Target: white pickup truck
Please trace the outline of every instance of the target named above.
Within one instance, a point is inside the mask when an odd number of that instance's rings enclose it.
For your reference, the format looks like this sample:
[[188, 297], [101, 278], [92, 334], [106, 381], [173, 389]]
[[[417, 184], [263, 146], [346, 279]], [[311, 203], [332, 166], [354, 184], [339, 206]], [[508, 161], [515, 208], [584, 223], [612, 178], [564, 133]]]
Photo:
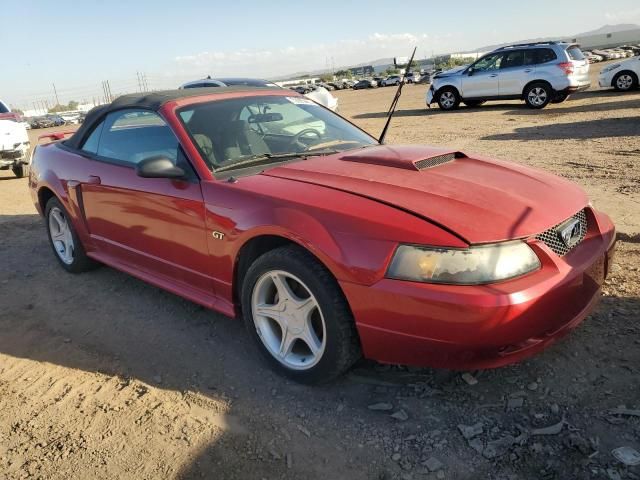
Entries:
[[11, 169], [16, 177], [21, 178], [27, 176], [29, 172], [29, 149], [30, 145], [27, 131], [18, 114], [11, 111], [7, 105], [0, 101], [0, 170], [6, 170]]

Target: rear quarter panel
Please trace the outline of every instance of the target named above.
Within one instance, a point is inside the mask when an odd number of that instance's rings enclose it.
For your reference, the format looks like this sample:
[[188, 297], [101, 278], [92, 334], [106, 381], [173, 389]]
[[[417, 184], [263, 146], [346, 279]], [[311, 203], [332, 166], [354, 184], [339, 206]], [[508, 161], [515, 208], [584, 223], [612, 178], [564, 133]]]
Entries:
[[74, 190], [69, 188], [68, 180], [81, 179], [89, 175], [90, 165], [90, 160], [59, 147], [55, 141], [47, 144], [37, 146], [34, 151], [29, 179], [29, 185], [33, 202], [40, 214], [44, 214], [45, 205], [40, 205], [39, 196], [45, 189], [50, 190], [63, 204], [70, 216], [77, 233], [86, 248], [90, 249], [91, 245], [89, 236], [81, 216], [79, 202]]

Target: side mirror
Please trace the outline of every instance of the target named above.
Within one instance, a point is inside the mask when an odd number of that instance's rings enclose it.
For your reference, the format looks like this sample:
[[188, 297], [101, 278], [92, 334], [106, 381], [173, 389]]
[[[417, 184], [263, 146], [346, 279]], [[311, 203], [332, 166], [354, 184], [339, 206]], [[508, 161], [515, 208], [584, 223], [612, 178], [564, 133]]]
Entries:
[[179, 167], [175, 166], [172, 161], [165, 157], [161, 156], [153, 156], [145, 159], [139, 162], [136, 167], [136, 174], [141, 177], [146, 178], [158, 178], [181, 179], [185, 178], [185, 171]]
[[473, 67], [469, 67], [467, 71], [468, 76], [472, 76], [474, 73], [474, 71]]

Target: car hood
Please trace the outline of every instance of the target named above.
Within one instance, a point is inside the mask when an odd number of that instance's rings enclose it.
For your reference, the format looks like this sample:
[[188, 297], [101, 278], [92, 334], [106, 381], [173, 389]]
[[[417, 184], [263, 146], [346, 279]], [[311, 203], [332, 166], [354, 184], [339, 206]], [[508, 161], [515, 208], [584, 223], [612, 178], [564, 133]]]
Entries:
[[586, 195], [577, 185], [550, 174], [508, 162], [466, 155], [460, 152], [424, 146], [389, 146], [381, 145], [324, 157], [316, 157], [267, 170], [262, 174], [326, 187], [365, 197], [404, 210], [445, 228], [472, 244], [502, 241], [536, 235], [561, 222], [585, 207], [588, 202]]
[[468, 65], [465, 65], [457, 67], [448, 70], [437, 73], [434, 77], [435, 78], [443, 78], [451, 76], [458, 74], [462, 71], [468, 67]]

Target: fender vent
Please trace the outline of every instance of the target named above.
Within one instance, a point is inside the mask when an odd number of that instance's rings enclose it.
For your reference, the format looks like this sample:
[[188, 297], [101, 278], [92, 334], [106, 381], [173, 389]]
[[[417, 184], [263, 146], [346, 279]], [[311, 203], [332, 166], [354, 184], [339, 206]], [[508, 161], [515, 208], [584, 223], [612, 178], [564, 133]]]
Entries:
[[461, 152], [452, 152], [428, 158], [414, 162], [414, 166], [419, 170], [430, 168], [446, 163], [458, 158], [466, 158], [465, 154]]

